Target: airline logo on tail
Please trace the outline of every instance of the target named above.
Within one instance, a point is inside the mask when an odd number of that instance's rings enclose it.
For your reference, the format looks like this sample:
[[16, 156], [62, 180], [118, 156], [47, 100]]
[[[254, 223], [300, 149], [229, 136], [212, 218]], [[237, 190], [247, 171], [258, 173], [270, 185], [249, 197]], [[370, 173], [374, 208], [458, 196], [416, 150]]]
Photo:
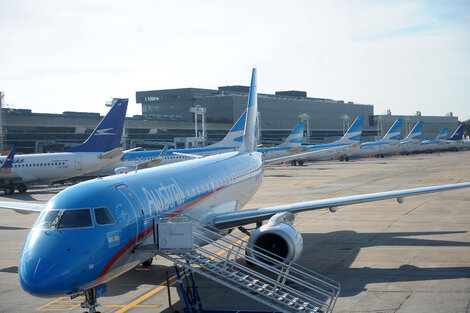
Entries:
[[448, 131], [448, 130], [447, 126], [445, 129], [444, 127], [436, 138], [436, 140], [446, 140]]
[[246, 109], [243, 114], [240, 117], [232, 128], [227, 134], [221, 141], [211, 145], [208, 147], [223, 147], [238, 148], [243, 140], [245, 124], [246, 120]]
[[464, 130], [464, 124], [460, 124], [453, 134], [449, 139], [450, 140], [456, 141], [457, 140], [461, 140], [463, 136]]
[[418, 121], [416, 125], [414, 127], [409, 134], [406, 139], [415, 140], [419, 140], [421, 139], [422, 131], [423, 121]]
[[106, 135], [117, 135], [114, 133], [110, 133], [108, 132], [113, 130], [113, 128], [108, 128], [106, 129], [100, 129], [96, 130], [95, 134], [93, 134], [97, 136]]
[[303, 134], [305, 125], [303, 122], [299, 122], [290, 134], [286, 139], [286, 140], [281, 143], [278, 147], [296, 147], [300, 146], [303, 140]]
[[403, 120], [400, 117], [399, 120], [398, 118], [384, 137], [383, 139], [386, 140], [400, 140], [401, 135], [402, 123]]
[[352, 143], [360, 142], [362, 131], [364, 119], [364, 116], [358, 116], [348, 130], [344, 135], [339, 141], [341, 142]]

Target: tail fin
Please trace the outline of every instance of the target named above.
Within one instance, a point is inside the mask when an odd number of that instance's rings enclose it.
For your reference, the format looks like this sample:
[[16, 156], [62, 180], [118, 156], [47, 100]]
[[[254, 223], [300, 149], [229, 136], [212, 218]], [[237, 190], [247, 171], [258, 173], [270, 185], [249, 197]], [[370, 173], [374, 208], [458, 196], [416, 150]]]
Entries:
[[75, 147], [65, 150], [65, 152], [107, 152], [120, 146], [126, 112], [128, 103], [128, 99], [113, 99], [114, 104], [106, 116], [102, 120], [85, 142]]
[[436, 140], [446, 140], [448, 131], [448, 128], [446, 127], [442, 129], [441, 132], [437, 135]]
[[448, 140], [457, 141], [462, 139], [463, 138], [464, 128], [465, 130], [465, 126], [464, 124], [460, 124], [457, 128], [453, 134]]
[[0, 167], [0, 168], [4, 169], [7, 168], [11, 168], [13, 164], [13, 162], [14, 156], [16, 152], [16, 148], [14, 145], [3, 162]]
[[282, 143], [277, 146], [280, 147], [288, 147], [286, 148], [294, 147], [298, 147], [301, 145], [303, 138], [303, 134], [305, 125], [303, 122], [299, 122], [290, 134]]
[[222, 140], [218, 142], [208, 146], [209, 147], [239, 147], [243, 139], [245, 123], [246, 119], [246, 109], [244, 112], [237, 121], [231, 129], [227, 134]]
[[240, 152], [252, 152], [257, 150], [257, 125], [258, 115], [257, 92], [257, 71], [254, 67], [252, 71], [252, 76], [249, 95], [248, 97], [247, 112], [245, 127], [245, 131], [244, 138], [241, 145], [239, 149]]
[[358, 116], [356, 119], [341, 139], [338, 140], [337, 143], [346, 143], [351, 144], [360, 142], [362, 131], [364, 119], [364, 116]]
[[410, 132], [405, 139], [412, 140], [421, 140], [422, 132], [423, 121], [418, 121]]
[[402, 123], [402, 119], [400, 118], [395, 121], [395, 122], [383, 138], [382, 140], [400, 140], [401, 134]]

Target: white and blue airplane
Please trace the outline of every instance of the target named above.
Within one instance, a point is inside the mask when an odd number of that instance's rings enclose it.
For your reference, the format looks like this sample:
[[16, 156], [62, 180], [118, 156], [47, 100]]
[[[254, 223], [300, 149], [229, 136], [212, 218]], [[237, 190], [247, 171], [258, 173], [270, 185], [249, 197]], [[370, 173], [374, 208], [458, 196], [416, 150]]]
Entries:
[[303, 136], [305, 124], [303, 122], [299, 122], [286, 139], [280, 144], [274, 147], [259, 147], [257, 151], [262, 153], [264, 158], [268, 160], [286, 156], [294, 154], [300, 152], [301, 144], [303, 140]]
[[[85, 142], [77, 146], [58, 153], [49, 153], [18, 155], [12, 155], [13, 162], [0, 171], [0, 188], [3, 188], [5, 194], [13, 194], [15, 190], [23, 194], [27, 189], [27, 184], [41, 182], [52, 182], [67, 179], [89, 173], [119, 161], [122, 157], [121, 140], [125, 116], [127, 109], [128, 99], [114, 99], [114, 105]], [[2, 156], [0, 163], [4, 163], [6, 158]]]
[[398, 148], [398, 152], [403, 155], [408, 155], [409, 153], [416, 152], [421, 142], [422, 131], [423, 121], [419, 120], [415, 125], [408, 135], [401, 142], [400, 140], [400, 144]]
[[384, 137], [374, 142], [368, 142], [360, 144], [360, 148], [348, 154], [349, 157], [368, 157], [372, 156], [379, 157], [383, 158], [385, 154], [395, 151], [398, 147], [400, 143], [401, 130], [402, 126], [402, 119], [398, 118], [394, 123]]
[[447, 139], [448, 127], [444, 127], [440, 132], [435, 139], [436, 140], [427, 140], [421, 141], [421, 143], [418, 148], [418, 152], [422, 152], [433, 153], [431, 152], [446, 150], [449, 146], [449, 145], [446, 139]]
[[[280, 161], [276, 160], [265, 161], [261, 152], [257, 152], [256, 124], [258, 107], [257, 100], [256, 69], [253, 69], [247, 111], [245, 135], [239, 150], [164, 166], [155, 167], [125, 174], [115, 175], [83, 182], [63, 190], [45, 204], [37, 204], [14, 202], [0, 202], [0, 207], [25, 212], [41, 212], [24, 245], [18, 269], [20, 283], [24, 290], [36, 296], [85, 295], [83, 306], [94, 312], [97, 305], [96, 296], [103, 290], [106, 283], [154, 256], [154, 252], [133, 253], [148, 240], [153, 240], [154, 233], [153, 222], [155, 218], [166, 219], [186, 215], [208, 226], [224, 229], [271, 220], [268, 224], [262, 225], [251, 233], [248, 245], [260, 246], [286, 259], [295, 260], [301, 255], [303, 246], [302, 236], [296, 228], [279, 217], [289, 212], [293, 213], [328, 208], [333, 211], [335, 207], [392, 198], [400, 200], [406, 196], [470, 187], [470, 183], [463, 183], [375, 193], [308, 201], [255, 209], [241, 210], [261, 185], [265, 164]], [[282, 244], [272, 244], [276, 240]]]
[[[316, 151], [327, 149], [329, 151], [324, 153], [314, 154], [310, 156], [304, 159], [310, 161], [318, 160], [322, 160], [333, 159], [337, 158], [341, 161], [348, 161], [347, 153], [349, 153], [353, 151], [359, 147], [362, 131], [364, 119], [364, 116], [358, 116], [341, 139], [335, 141], [327, 144], [307, 145], [300, 146], [305, 152]], [[303, 165], [302, 159], [290, 161], [292, 165], [297, 165], [295, 164]]]

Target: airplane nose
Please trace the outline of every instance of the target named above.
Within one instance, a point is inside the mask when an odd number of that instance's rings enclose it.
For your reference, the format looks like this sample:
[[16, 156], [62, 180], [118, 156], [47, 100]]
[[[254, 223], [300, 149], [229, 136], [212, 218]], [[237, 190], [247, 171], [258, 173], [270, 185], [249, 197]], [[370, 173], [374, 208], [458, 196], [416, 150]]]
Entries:
[[57, 260], [45, 257], [36, 257], [24, 254], [20, 261], [19, 270], [19, 280], [24, 290], [31, 294], [39, 296], [45, 296], [54, 294], [57, 289], [57, 282], [60, 281], [60, 275], [57, 271], [58, 264]]

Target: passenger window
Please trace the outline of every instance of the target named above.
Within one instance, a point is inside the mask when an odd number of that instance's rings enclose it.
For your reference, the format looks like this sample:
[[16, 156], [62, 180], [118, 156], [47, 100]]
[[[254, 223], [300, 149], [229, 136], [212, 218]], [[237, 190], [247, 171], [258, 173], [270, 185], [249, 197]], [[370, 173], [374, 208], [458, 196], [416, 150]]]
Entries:
[[64, 210], [58, 226], [58, 228], [75, 228], [88, 227], [92, 227], [93, 225], [91, 218], [90, 209], [79, 209], [77, 210]]
[[109, 211], [108, 208], [104, 207], [94, 208], [95, 217], [97, 224], [101, 225], [105, 225], [114, 224], [115, 222], [113, 217]]

